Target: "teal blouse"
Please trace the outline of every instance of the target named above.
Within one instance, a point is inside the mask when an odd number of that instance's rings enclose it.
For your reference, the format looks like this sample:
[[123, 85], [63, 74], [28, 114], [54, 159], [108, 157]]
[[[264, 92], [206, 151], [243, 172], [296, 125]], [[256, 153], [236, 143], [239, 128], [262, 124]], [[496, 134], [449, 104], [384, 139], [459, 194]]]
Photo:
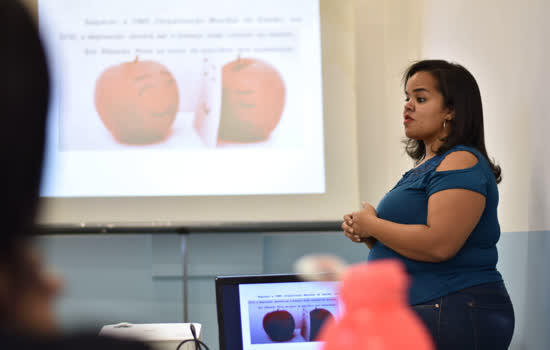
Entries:
[[[496, 182], [488, 161], [477, 149], [465, 146], [456, 146], [444, 154], [433, 157], [417, 167], [406, 172], [394, 188], [386, 194], [377, 207], [377, 213], [380, 218], [402, 224], [418, 224], [425, 225], [427, 221], [428, 200], [431, 195], [439, 191], [456, 188], [466, 189], [480, 193], [486, 197], [485, 209], [478, 223], [463, 246], [454, 257], [444, 262], [434, 263], [416, 261], [405, 257], [379, 242], [372, 247], [368, 257], [369, 261], [391, 258], [398, 259], [404, 263], [409, 274], [413, 278], [409, 293], [409, 303], [415, 305], [472, 286], [485, 283], [501, 281], [502, 277], [496, 269], [498, 257], [496, 244], [500, 236], [500, 228], [497, 215], [499, 196]], [[449, 153], [462, 150], [470, 152], [478, 158], [478, 162], [471, 168], [447, 171], [436, 171], [437, 166]]]

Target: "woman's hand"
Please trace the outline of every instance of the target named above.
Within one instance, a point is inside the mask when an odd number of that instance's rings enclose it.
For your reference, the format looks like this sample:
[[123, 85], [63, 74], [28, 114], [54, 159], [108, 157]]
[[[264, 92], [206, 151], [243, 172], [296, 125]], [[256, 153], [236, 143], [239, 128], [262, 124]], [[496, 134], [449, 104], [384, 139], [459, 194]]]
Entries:
[[374, 207], [366, 202], [362, 202], [363, 209], [361, 211], [353, 212], [351, 215], [351, 229], [354, 234], [363, 237], [368, 237], [372, 236], [370, 227], [371, 225], [372, 219], [377, 218], [377, 213]]
[[350, 214], [344, 215], [344, 221], [341, 227], [344, 231], [345, 236], [354, 242], [359, 243], [365, 243], [370, 249], [377, 241], [377, 239], [373, 237], [365, 230], [362, 229], [367, 227], [363, 224], [366, 227], [361, 227], [360, 221], [361, 222], [365, 221], [365, 216], [371, 216], [377, 217], [376, 210], [372, 206], [365, 202], [362, 202], [363, 210]]
[[344, 221], [341, 227], [342, 227], [343, 230], [346, 237], [353, 241], [353, 242], [360, 243], [362, 242], [362, 238], [353, 231], [352, 224], [353, 226], [352, 214], [348, 214], [344, 216]]

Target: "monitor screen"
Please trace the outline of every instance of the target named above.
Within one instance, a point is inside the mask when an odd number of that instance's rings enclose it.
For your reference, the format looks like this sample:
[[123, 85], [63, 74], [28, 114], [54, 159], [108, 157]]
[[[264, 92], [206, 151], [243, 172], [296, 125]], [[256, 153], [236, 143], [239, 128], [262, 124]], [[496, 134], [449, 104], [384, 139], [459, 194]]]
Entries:
[[301, 281], [296, 275], [262, 275], [253, 276], [217, 277], [216, 287], [220, 344], [220, 349], [240, 349], [245, 350], [278, 348], [276, 349], [318, 349], [320, 344], [318, 339], [322, 327], [325, 322], [336, 317], [341, 309], [337, 292], [338, 282]]

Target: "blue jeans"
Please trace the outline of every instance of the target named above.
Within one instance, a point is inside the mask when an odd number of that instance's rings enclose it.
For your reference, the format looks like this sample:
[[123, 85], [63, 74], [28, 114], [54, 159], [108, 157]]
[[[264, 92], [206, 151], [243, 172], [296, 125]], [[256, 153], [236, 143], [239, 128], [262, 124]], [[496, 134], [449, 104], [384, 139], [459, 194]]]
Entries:
[[515, 323], [513, 307], [503, 282], [494, 282], [471, 287], [421, 304], [411, 306], [427, 327], [431, 334], [438, 350], [486, 350], [503, 350], [508, 349], [512, 338]]

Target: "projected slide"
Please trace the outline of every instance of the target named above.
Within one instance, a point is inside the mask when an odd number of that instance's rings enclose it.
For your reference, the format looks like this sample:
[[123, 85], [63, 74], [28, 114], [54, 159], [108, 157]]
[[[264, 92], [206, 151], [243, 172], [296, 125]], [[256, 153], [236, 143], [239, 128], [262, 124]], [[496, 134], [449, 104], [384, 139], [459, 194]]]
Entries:
[[245, 284], [239, 286], [241, 318], [241, 327], [243, 331], [243, 346], [244, 350], [253, 349], [272, 348], [273, 344], [279, 344], [278, 349], [285, 344], [284, 348], [295, 349], [316, 349], [319, 334], [324, 323], [333, 319], [337, 316], [339, 308], [336, 290], [336, 283], [316, 282], [299, 282], [299, 283], [255, 284]]
[[192, 1], [170, 0], [38, 0], [39, 24], [51, 57], [54, 87], [51, 112], [46, 170], [42, 195], [48, 197], [91, 197], [282, 194], [325, 193], [319, 0], [214, 0]]

